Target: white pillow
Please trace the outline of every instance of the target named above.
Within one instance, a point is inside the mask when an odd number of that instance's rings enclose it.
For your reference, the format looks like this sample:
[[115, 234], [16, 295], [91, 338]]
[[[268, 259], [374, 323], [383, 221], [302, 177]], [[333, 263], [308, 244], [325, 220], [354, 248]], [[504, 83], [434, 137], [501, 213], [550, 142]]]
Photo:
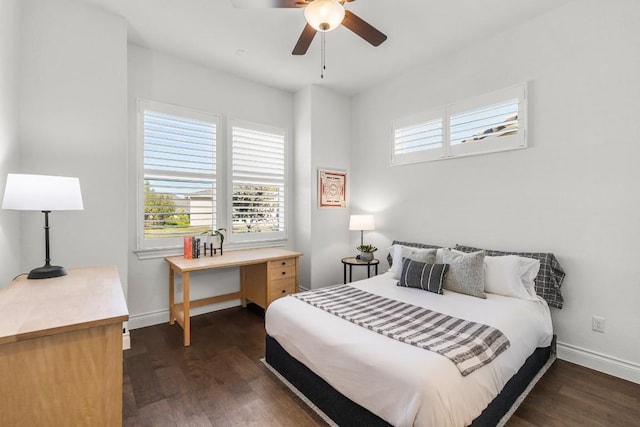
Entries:
[[538, 273], [540, 266], [539, 260], [512, 255], [505, 256], [485, 256], [484, 265], [485, 292], [528, 300], [533, 300], [537, 299], [534, 287], [534, 280]]
[[402, 261], [403, 258], [409, 258], [413, 260], [428, 264], [432, 264], [436, 263], [436, 249], [431, 249], [411, 247], [395, 244], [391, 246], [390, 251], [392, 258], [392, 265], [389, 270], [395, 279], [400, 279], [403, 264]]
[[533, 300], [537, 300], [539, 298], [536, 292], [535, 287], [535, 280], [539, 272], [541, 265], [540, 260], [531, 258], [518, 256], [519, 262], [520, 262], [521, 276], [524, 285]]

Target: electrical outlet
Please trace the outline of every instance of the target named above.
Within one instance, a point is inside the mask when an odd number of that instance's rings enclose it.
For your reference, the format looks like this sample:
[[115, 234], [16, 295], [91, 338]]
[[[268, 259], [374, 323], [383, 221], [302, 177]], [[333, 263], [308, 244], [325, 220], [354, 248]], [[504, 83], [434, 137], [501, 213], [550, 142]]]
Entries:
[[592, 330], [598, 332], [604, 333], [605, 331], [605, 325], [606, 325], [604, 317], [597, 316], [593, 316], [592, 319]]

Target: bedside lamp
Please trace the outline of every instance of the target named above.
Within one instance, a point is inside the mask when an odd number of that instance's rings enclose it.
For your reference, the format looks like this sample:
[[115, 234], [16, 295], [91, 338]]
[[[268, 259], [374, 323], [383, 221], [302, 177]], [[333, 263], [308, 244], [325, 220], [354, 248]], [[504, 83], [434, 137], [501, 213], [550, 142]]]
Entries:
[[50, 265], [50, 253], [48, 216], [51, 211], [66, 210], [83, 210], [83, 202], [78, 178], [40, 175], [16, 174], [8, 174], [2, 205], [2, 209], [19, 210], [38, 210], [43, 212], [45, 216], [45, 265], [34, 269], [28, 274], [28, 279], [42, 279], [63, 276], [67, 274], [64, 267]]
[[363, 244], [363, 232], [375, 229], [374, 219], [372, 215], [351, 215], [350, 218], [349, 230], [357, 230], [361, 231], [361, 247]]

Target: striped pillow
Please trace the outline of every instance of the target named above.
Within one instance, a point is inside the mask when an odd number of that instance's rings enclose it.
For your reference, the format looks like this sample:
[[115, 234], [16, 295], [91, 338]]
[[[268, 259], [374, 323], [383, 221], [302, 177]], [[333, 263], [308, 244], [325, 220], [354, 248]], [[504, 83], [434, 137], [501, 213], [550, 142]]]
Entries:
[[443, 294], [443, 285], [445, 276], [449, 266], [448, 264], [431, 264], [423, 263], [407, 258], [403, 258], [402, 272], [396, 286], [416, 288], [439, 294]]

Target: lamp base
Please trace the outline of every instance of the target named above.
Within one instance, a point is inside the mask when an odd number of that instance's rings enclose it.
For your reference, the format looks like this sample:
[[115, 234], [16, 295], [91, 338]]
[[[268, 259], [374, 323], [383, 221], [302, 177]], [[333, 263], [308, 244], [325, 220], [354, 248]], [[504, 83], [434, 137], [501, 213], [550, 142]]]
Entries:
[[58, 277], [62, 276], [67, 275], [65, 268], [61, 266], [52, 266], [47, 263], [42, 267], [36, 268], [30, 271], [29, 276], [28, 274], [28, 279], [44, 279]]

